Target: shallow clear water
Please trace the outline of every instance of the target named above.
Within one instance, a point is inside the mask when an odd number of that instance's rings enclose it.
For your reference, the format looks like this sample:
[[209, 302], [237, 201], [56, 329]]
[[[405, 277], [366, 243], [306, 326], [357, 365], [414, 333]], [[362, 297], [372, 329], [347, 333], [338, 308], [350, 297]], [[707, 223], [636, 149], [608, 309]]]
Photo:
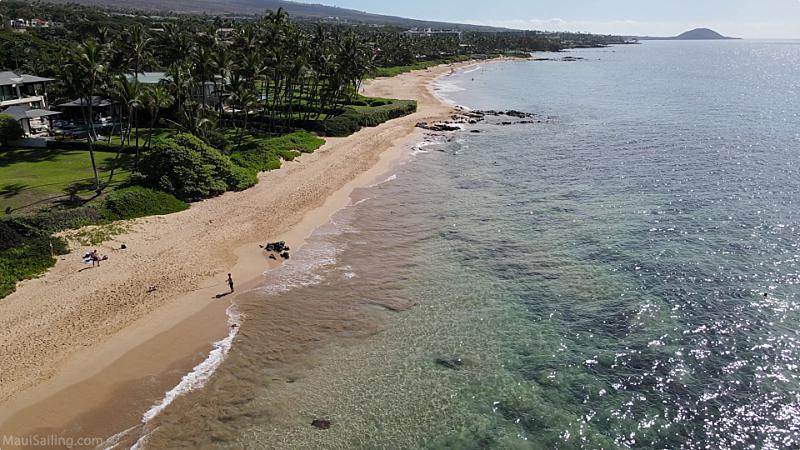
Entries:
[[[239, 448], [598, 448], [719, 449], [800, 447], [800, 369], [798, 283], [800, 229], [798, 156], [800, 145], [800, 42], [666, 42], [573, 52], [580, 62], [519, 62], [488, 65], [444, 80], [446, 95], [459, 104], [481, 109], [515, 109], [542, 114], [542, 123], [523, 125], [475, 125], [481, 133], [460, 132], [416, 152], [391, 180], [357, 193], [357, 204], [344, 210], [278, 273], [268, 274], [264, 288], [247, 294], [238, 305], [245, 321], [228, 357], [205, 389], [181, 398], [155, 422], [150, 446], [194, 445]], [[320, 417], [333, 421], [330, 430], [318, 430], [309, 424]]]

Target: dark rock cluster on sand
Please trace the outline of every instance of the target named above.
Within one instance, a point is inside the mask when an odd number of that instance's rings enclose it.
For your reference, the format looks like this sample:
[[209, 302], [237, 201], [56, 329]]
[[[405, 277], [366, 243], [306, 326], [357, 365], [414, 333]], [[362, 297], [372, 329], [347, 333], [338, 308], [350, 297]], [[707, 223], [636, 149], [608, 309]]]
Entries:
[[269, 258], [274, 260], [278, 259], [277, 258], [276, 254], [280, 256], [281, 258], [286, 259], [290, 258], [289, 252], [290, 248], [286, 245], [284, 241], [278, 241], [280, 242], [268, 243], [265, 245], [260, 245], [259, 247], [263, 248], [265, 251], [270, 253]]

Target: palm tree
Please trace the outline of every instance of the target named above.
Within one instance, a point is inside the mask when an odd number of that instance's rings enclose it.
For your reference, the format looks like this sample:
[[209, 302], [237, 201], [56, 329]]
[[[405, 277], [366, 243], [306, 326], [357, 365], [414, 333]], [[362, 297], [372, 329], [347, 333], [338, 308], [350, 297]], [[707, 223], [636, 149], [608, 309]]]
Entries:
[[149, 111], [151, 119], [148, 136], [145, 146], [149, 149], [152, 141], [153, 129], [157, 123], [160, 110], [165, 109], [171, 106], [174, 100], [167, 89], [163, 85], [159, 85], [146, 90], [145, 103]]
[[232, 66], [232, 61], [228, 47], [224, 42], [217, 42], [215, 46], [212, 55], [211, 66], [214, 73], [213, 79], [215, 94], [217, 97], [217, 104], [215, 107], [218, 111], [220, 118], [222, 120], [224, 95], [226, 91], [226, 84], [231, 72]]
[[194, 49], [191, 55], [191, 60], [193, 68], [197, 78], [195, 81], [199, 84], [201, 92], [202, 106], [204, 109], [207, 105], [206, 90], [206, 84], [213, 77], [212, 70], [211, 50], [210, 45], [206, 42], [200, 42]]
[[237, 76], [231, 82], [231, 86], [234, 90], [230, 99], [234, 106], [234, 108], [244, 113], [243, 124], [239, 132], [236, 149], [238, 150], [241, 145], [248, 123], [249, 113], [252, 108], [258, 104], [254, 91], [248, 87], [245, 83], [240, 83]]
[[204, 140], [208, 140], [206, 130], [214, 125], [212, 120], [205, 116], [206, 109], [201, 107], [198, 103], [189, 101], [184, 106], [184, 107], [177, 112], [177, 121], [169, 120], [176, 127], [183, 132], [192, 134]]
[[101, 190], [98, 172], [94, 155], [94, 149], [93, 142], [96, 138], [93, 116], [93, 106], [95, 93], [103, 82], [103, 76], [106, 70], [103, 47], [91, 37], [75, 48], [73, 57], [76, 71], [83, 81], [81, 84], [82, 90], [82, 97], [88, 106], [87, 135], [87, 139], [95, 182], [95, 191], [99, 194]]
[[130, 144], [131, 133], [134, 113], [134, 109], [140, 107], [142, 102], [141, 95], [141, 86], [138, 82], [130, 80], [127, 75], [122, 74], [117, 77], [114, 82], [112, 91], [114, 96], [119, 100], [120, 104], [124, 106], [127, 117], [127, 126], [124, 135], [120, 136], [121, 145], [124, 145], [126, 136], [128, 145]]
[[193, 81], [190, 69], [188, 63], [184, 62], [178, 62], [169, 67], [166, 74], [167, 78], [166, 84], [174, 98], [177, 109], [181, 111], [188, 100], [189, 94]]
[[[138, 85], [139, 74], [142, 72], [142, 66], [151, 56], [149, 47], [152, 41], [142, 25], [137, 23], [127, 31], [127, 37], [130, 48], [130, 58], [132, 65], [134, 81]], [[136, 141], [135, 145], [138, 159], [139, 139], [139, 120], [138, 113], [140, 104], [134, 108], [134, 120], [136, 128], [136, 134], [135, 132]]]

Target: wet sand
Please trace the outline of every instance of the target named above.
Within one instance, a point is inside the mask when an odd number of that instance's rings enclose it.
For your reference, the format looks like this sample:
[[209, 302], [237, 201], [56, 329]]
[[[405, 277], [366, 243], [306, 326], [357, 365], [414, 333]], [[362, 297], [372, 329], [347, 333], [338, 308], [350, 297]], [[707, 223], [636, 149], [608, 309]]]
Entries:
[[[192, 205], [190, 211], [131, 221], [131, 230], [98, 247], [111, 258], [99, 268], [80, 272], [79, 256], [88, 248], [76, 247], [42, 278], [22, 283], [16, 292], [0, 303], [0, 436], [48, 435], [105, 438], [137, 424], [144, 412], [180, 381], [181, 377], [206, 357], [213, 343], [228, 334], [226, 311], [232, 297], [215, 298], [227, 290], [225, 275], [232, 272], [240, 293], [260, 282], [263, 272], [278, 264], [267, 259], [257, 244], [282, 239], [295, 251], [316, 228], [328, 221], [333, 213], [349, 203], [352, 189], [370, 184], [418, 140], [421, 132], [413, 126], [418, 122], [446, 119], [453, 109], [434, 96], [429, 86], [434, 79], [450, 72], [451, 67], [445, 66], [366, 83], [365, 95], [418, 100], [418, 112], [344, 138], [331, 138], [315, 153], [284, 164], [282, 169], [261, 175], [259, 185], [242, 193], [230, 193]], [[129, 248], [117, 251], [123, 242]]]

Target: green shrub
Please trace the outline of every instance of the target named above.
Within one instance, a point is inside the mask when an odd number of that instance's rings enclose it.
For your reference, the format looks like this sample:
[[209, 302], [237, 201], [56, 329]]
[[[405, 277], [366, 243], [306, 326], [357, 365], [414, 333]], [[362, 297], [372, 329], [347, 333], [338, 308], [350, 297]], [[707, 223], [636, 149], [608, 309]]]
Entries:
[[174, 136], [161, 138], [153, 143], [152, 149], [144, 153], [139, 165], [139, 174], [134, 178], [137, 182], [172, 194], [181, 199], [188, 200], [212, 197], [240, 185], [242, 181], [242, 174], [235, 167], [230, 158], [196, 137], [188, 134], [179, 134]]
[[316, 130], [326, 136], [342, 137], [350, 135], [358, 131], [363, 127], [372, 127], [393, 119], [414, 113], [417, 109], [417, 105], [415, 101], [405, 100], [396, 100], [392, 101], [381, 99], [373, 99], [377, 106], [362, 108], [347, 108], [343, 113], [316, 124]]
[[244, 167], [234, 165], [233, 172], [233, 178], [229, 187], [230, 190], [237, 191], [242, 191], [258, 184], [257, 171]]
[[139, 186], [132, 186], [111, 192], [105, 199], [102, 206], [102, 214], [107, 220], [130, 219], [154, 215], [163, 215], [188, 209], [188, 205], [171, 194]]
[[31, 216], [22, 216], [15, 219], [16, 220], [38, 230], [48, 233], [54, 233], [62, 230], [79, 228], [83, 226], [95, 224], [104, 220], [103, 215], [99, 209], [92, 205], [88, 205], [75, 208], [65, 209], [53, 209], [41, 212]]
[[257, 172], [273, 170], [280, 168], [282, 159], [291, 161], [302, 153], [311, 153], [324, 144], [324, 140], [310, 133], [303, 131], [299, 131], [282, 136], [271, 138], [260, 138], [250, 135], [246, 136], [240, 149], [231, 155], [232, 161], [238, 166]]
[[15, 290], [16, 283], [22, 280], [36, 277], [43, 273], [55, 263], [54, 255], [67, 254], [66, 242], [61, 239], [52, 237], [47, 232], [33, 227], [18, 218], [5, 218], [0, 221], [0, 298], [7, 296]]
[[11, 116], [6, 114], [0, 114], [0, 146], [6, 146], [11, 141], [19, 139], [24, 135], [23, 130], [18, 121]]
[[10, 220], [7, 219], [0, 221], [0, 251], [15, 247], [22, 244], [24, 240], [23, 236]]

